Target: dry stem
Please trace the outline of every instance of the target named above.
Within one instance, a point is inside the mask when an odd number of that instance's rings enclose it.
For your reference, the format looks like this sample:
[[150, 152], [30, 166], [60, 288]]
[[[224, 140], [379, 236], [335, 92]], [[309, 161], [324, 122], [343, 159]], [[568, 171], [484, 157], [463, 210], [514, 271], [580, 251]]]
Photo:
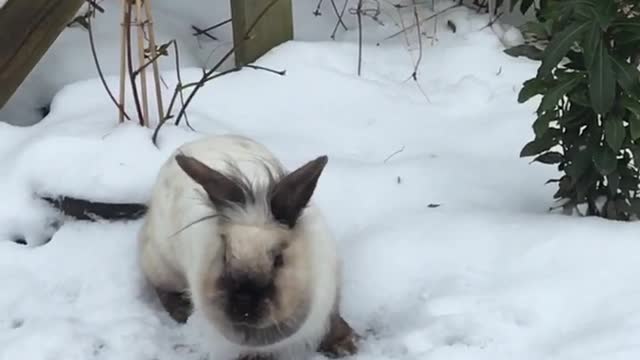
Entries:
[[[196, 87], [189, 95], [185, 103], [182, 107], [178, 115], [176, 120], [176, 124], [179, 124], [180, 120], [185, 113], [188, 106], [199, 89], [211, 78], [214, 78], [211, 75], [233, 54], [240, 44], [235, 44], [219, 61], [214, 67], [204, 73], [199, 81], [197, 82]], [[258, 16], [256, 18], [245, 34], [243, 41], [244, 43], [244, 39], [248, 38], [251, 32], [257, 26], [259, 22], [264, 16], [272, 6], [276, 4], [278, 0], [271, 0]], [[160, 123], [159, 128], [164, 122], [164, 121]]]
[[[129, 121], [129, 117], [125, 112], [122, 100], [119, 104], [115, 97], [109, 88], [107, 84], [99, 62], [95, 45], [95, 40], [93, 34], [93, 30], [91, 20], [92, 15], [87, 16], [87, 17], [87, 27], [92, 55], [98, 73], [101, 81], [110, 98], [119, 110], [121, 117], [126, 117]], [[93, 13], [93, 9], [89, 11]]]
[[144, 3], [146, 18], [149, 30], [149, 44], [151, 51], [151, 58], [156, 59], [153, 62], [153, 72], [156, 95], [156, 99], [158, 111], [157, 115], [159, 120], [163, 113], [163, 107], [162, 94], [160, 86], [159, 78], [160, 78], [158, 65], [157, 60], [156, 45], [155, 36], [153, 25], [153, 20], [151, 10], [149, 4], [150, 0], [145, 0]]

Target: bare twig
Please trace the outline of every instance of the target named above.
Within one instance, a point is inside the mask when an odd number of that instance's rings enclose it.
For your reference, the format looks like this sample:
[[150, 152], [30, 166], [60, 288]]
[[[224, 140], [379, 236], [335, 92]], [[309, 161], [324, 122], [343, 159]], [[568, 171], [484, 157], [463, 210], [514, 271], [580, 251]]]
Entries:
[[361, 75], [362, 57], [362, 43], [363, 41], [362, 36], [363, 38], [362, 29], [362, 4], [363, 0], [358, 0], [358, 5], [356, 11], [357, 11], [358, 29], [358, 64], [357, 73], [359, 77]]
[[399, 150], [397, 150], [388, 156], [383, 162], [384, 163], [388, 162], [389, 160], [400, 153], [404, 151], [405, 147], [406, 146], [402, 146]]
[[[177, 41], [174, 40], [173, 42], [175, 54], [176, 76], [178, 80], [178, 83], [181, 88], [182, 85], [182, 80], [180, 66], [179, 50], [178, 46]], [[195, 131], [195, 130], [191, 125], [188, 118], [187, 114], [185, 112], [185, 122], [186, 124], [190, 129]], [[179, 93], [181, 104], [181, 106], [184, 106], [184, 95], [182, 91], [180, 89]]]
[[[200, 80], [197, 84], [195, 89], [191, 92], [185, 102], [184, 106], [181, 108], [176, 120], [176, 122], [178, 125], [187, 108], [200, 88], [206, 83], [211, 76], [235, 51], [241, 44], [234, 44], [234, 45], [214, 66], [214, 67], [204, 73]], [[263, 10], [259, 14], [253, 22], [246, 32], [244, 37], [241, 43], [243, 43], [264, 16], [279, 0], [271, 0]]]
[[324, 0], [319, 0], [316, 7], [315, 12], [314, 10], [313, 15], [318, 16], [320, 16], [321, 15], [320, 10], [320, 8]]
[[402, 34], [402, 33], [407, 32], [407, 31], [419, 26], [419, 25], [437, 17], [455, 8], [465, 6], [461, 4], [454, 4], [431, 15], [423, 19], [418, 23], [414, 24], [384, 38], [383, 41], [388, 40]]
[[[219, 27], [232, 21], [232, 19], [228, 19], [226, 20], [221, 22], [210, 27], [203, 29], [196, 30], [196, 32], [191, 35], [196, 36], [203, 34], [207, 32], [215, 29]], [[195, 26], [193, 26], [192, 27], [195, 31]]]
[[[119, 117], [119, 121], [121, 124], [124, 120], [125, 89], [126, 59], [125, 51], [127, 51], [126, 42], [126, 28], [129, 24], [128, 23], [126, 7], [126, 0], [122, 0], [123, 10], [123, 17], [121, 27], [121, 50], [120, 73], [120, 103], [121, 107]], [[127, 119], [130, 120], [130, 119], [127, 115]]]
[[[335, 2], [335, 0], [331, 0], [331, 4], [334, 11], [338, 19], [338, 24], [341, 24], [345, 31], [349, 29], [347, 27], [343, 20], [342, 13], [339, 12]], [[349, 0], [345, 0], [347, 1]]]
[[[152, 13], [150, 7], [150, 2], [145, 0], [144, 5], [146, 18], [146, 22], [149, 30], [149, 44], [152, 58], [156, 58], [157, 60], [155, 33], [154, 33]], [[156, 94], [156, 100], [158, 112], [157, 111], [158, 122], [162, 116], [163, 112], [163, 108], [162, 93], [159, 80], [160, 76], [159, 71], [159, 67], [157, 61], [153, 61], [153, 72], [154, 82]], [[147, 122], [149, 125], [149, 120]]]
[[132, 55], [131, 42], [131, 22], [132, 2], [125, 0], [126, 4], [125, 15], [126, 35], [127, 59], [127, 63], [128, 69], [135, 105], [139, 118], [140, 125], [144, 126], [144, 118], [135, 80], [133, 73], [134, 72]]
[[[152, 64], [156, 63], [156, 60], [163, 56], [167, 55], [166, 52], [154, 50], [152, 50], [152, 55], [147, 62], [146, 62], [141, 66], [136, 69], [133, 73], [134, 77], [138, 76], [140, 73], [142, 71]], [[165, 46], [164, 44], [161, 48]]]
[[120, 111], [123, 116], [130, 120], [130, 117], [126, 113], [123, 107], [115, 98], [115, 97], [109, 88], [107, 84], [99, 62], [95, 45], [95, 40], [93, 35], [93, 31], [91, 21], [91, 16], [87, 17], [88, 25], [88, 33], [91, 51], [98, 74], [103, 85], [110, 98], [112, 101]]
[[208, 31], [201, 29], [193, 25], [190, 27], [197, 32], [192, 35], [204, 35], [215, 41], [219, 40], [219, 39], [212, 35], [208, 33]]
[[[138, 37], [137, 42], [139, 67], [143, 66], [145, 61], [144, 50], [144, 38], [142, 8], [141, 0], [135, 0], [135, 22]], [[148, 96], [147, 89], [146, 72], [143, 68], [140, 74], [140, 78], [142, 97], [143, 117], [141, 125], [147, 127], [149, 123]]]
[[94, 0], [85, 0], [92, 8], [100, 12], [100, 13], [104, 13], [105, 12], [104, 8], [103, 8]]
[[[159, 131], [166, 121], [167, 121], [174, 117], [171, 114], [173, 107], [178, 96], [180, 96], [184, 108], [184, 101], [182, 98], [182, 91], [183, 91], [192, 87], [198, 87], [201, 81], [201, 80], [183, 85], [181, 79], [178, 79], [179, 83], [177, 84], [166, 114], [164, 118], [154, 132], [152, 139], [155, 145], [156, 144]], [[250, 65], [245, 65], [240, 67], [236, 67], [219, 73], [214, 74], [205, 79], [205, 83], [227, 74], [240, 71], [245, 67], [252, 68], [258, 70], [262, 70], [282, 76], [286, 75], [286, 70], [279, 71], [260, 66]], [[185, 120], [187, 120], [187, 114], [185, 113]], [[175, 125], [180, 125], [176, 120]], [[193, 131], [193, 128], [187, 123], [187, 124]]]
[[[415, 64], [414, 70], [412, 74], [412, 78], [416, 81], [418, 80], [417, 77], [418, 70], [422, 59], [423, 54], [422, 33], [421, 35], [420, 22], [417, 7], [417, 6], [414, 6], [413, 11], [414, 9], [414, 16], [417, 26], [417, 34], [419, 46], [419, 53], [418, 58]], [[413, 0], [414, 4], [415, 5], [415, 0]]]
[[344, 16], [345, 11], [346, 11], [349, 0], [345, 0], [343, 6], [343, 7], [339, 15], [338, 16], [338, 21], [337, 21], [331, 36], [331, 39], [335, 39], [335, 36], [339, 27], [340, 23], [344, 23], [342, 20]]
[[283, 76], [286, 75], [286, 70], [276, 70], [261, 66], [248, 64], [249, 65], [245, 65], [245, 67], [252, 68], [258, 70], [262, 70], [273, 73]]

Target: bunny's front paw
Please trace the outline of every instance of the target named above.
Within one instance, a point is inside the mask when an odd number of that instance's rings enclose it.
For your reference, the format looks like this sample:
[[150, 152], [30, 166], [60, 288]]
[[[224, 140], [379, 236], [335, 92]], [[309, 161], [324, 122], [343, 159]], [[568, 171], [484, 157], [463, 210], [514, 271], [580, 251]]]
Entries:
[[358, 352], [358, 343], [361, 338], [341, 316], [338, 312], [337, 314], [332, 315], [330, 328], [321, 343], [318, 349], [319, 352], [331, 358], [338, 358], [353, 355]]

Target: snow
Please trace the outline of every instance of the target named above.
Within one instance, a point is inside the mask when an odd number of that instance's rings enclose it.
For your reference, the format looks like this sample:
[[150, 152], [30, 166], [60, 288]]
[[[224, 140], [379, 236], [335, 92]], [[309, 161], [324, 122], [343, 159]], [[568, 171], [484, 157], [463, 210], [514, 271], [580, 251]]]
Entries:
[[[97, 74], [90, 50], [88, 32], [81, 27], [76, 25], [63, 31], [4, 108], [0, 109], [0, 121], [21, 125], [31, 125], [41, 119], [39, 108], [47, 106], [55, 94], [64, 86], [79, 81], [94, 78]], [[174, 39], [178, 42], [181, 54], [180, 61], [183, 66], [201, 67], [213, 65], [232, 45], [232, 33], [230, 23], [209, 32], [219, 41], [213, 41], [205, 36], [193, 37], [192, 25], [202, 28], [207, 28], [230, 18], [229, 1], [189, 0], [188, 6], [173, 0], [154, 0], [152, 6], [153, 18], [157, 44], [162, 44]], [[92, 21], [96, 46], [99, 60], [104, 74], [116, 75], [119, 71], [121, 29], [120, 24], [122, 20], [121, 0], [101, 0], [96, 2], [104, 9], [104, 13], [98, 13]], [[329, 1], [324, 1], [321, 7], [322, 16], [313, 16], [316, 5], [316, 1], [300, 0], [293, 0], [295, 39], [305, 40], [329, 39], [334, 23], [333, 12]], [[160, 69], [174, 69], [175, 65], [172, 59], [160, 58]], [[78, 11], [78, 15], [85, 13], [89, 5], [85, 5]], [[224, 64], [226, 68], [231, 65], [232, 58]]]
[[[440, 17], [437, 42], [426, 41], [417, 83], [410, 79], [418, 51], [414, 42], [408, 52], [403, 36], [376, 46], [377, 41], [396, 29], [372, 27], [363, 50], [363, 77], [356, 76], [358, 46], [355, 32], [346, 33], [339, 42], [297, 40], [283, 44], [260, 59], [256, 64], [287, 72], [285, 76], [248, 68], [212, 81], [197, 95], [187, 115], [196, 133], [183, 126], [164, 126], [156, 148], [150, 142], [151, 131], [130, 123], [117, 126], [117, 115], [98, 79], [77, 80], [57, 91], [48, 116], [39, 124], [25, 128], [0, 123], [0, 188], [3, 192], [0, 216], [0, 322], [0, 360], [90, 359], [111, 360], [141, 359], [202, 360], [215, 344], [201, 337], [199, 318], [179, 327], [163, 313], [137, 267], [135, 236], [141, 222], [96, 223], [66, 222], [58, 229], [56, 214], [33, 195], [62, 193], [114, 201], [145, 201], [160, 164], [181, 144], [209, 133], [242, 133], [267, 145], [290, 169], [323, 153], [330, 158], [314, 198], [327, 217], [339, 243], [344, 268], [342, 314], [365, 338], [356, 359], [369, 360], [508, 360], [542, 360], [637, 359], [640, 354], [640, 285], [640, 244], [637, 240], [638, 224], [566, 216], [548, 212], [554, 188], [543, 183], [558, 174], [549, 166], [532, 165], [517, 156], [522, 145], [530, 139], [535, 100], [522, 105], [515, 102], [520, 84], [536, 72], [536, 63], [503, 55], [504, 42], [519, 41], [512, 29], [483, 28], [486, 18], [461, 8]], [[188, 63], [181, 72], [186, 81], [198, 79], [202, 70]], [[168, 67], [162, 74], [170, 90], [175, 83], [175, 73]], [[446, 19], [457, 21], [455, 35], [446, 30]], [[112, 90], [117, 88], [118, 78], [107, 78]], [[23, 237], [27, 246], [14, 243]]]

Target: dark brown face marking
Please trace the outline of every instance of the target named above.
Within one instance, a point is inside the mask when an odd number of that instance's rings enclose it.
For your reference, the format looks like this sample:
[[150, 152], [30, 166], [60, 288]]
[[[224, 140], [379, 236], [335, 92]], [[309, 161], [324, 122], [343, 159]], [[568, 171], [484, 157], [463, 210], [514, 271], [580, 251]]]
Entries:
[[219, 286], [225, 295], [224, 306], [224, 311], [231, 322], [235, 324], [242, 324], [250, 326], [254, 326], [261, 322], [265, 316], [269, 313], [268, 304], [272, 301], [275, 294], [275, 286], [272, 279], [266, 276], [242, 272], [227, 272], [220, 277]]

